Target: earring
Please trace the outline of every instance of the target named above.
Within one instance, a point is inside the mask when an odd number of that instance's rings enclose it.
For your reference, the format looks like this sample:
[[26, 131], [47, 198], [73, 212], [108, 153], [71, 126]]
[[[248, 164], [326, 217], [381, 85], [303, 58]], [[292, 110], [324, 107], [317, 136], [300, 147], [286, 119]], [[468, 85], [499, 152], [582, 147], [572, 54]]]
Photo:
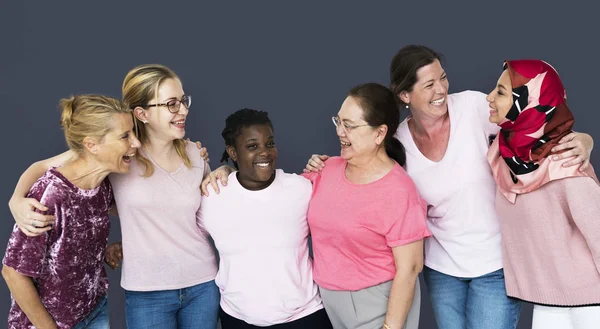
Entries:
[[146, 125], [147, 121], [143, 121], [142, 121], [144, 125], [145, 123]]
[[409, 107], [408, 103], [405, 107], [406, 107], [407, 110]]

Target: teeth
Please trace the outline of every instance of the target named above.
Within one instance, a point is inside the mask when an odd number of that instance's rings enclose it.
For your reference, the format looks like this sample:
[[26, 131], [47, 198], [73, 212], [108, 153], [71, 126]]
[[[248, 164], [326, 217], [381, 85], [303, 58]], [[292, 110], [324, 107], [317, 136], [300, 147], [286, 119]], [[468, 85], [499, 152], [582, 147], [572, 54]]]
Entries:
[[442, 99], [431, 101], [431, 104], [436, 105], [441, 105], [443, 103], [444, 99], [443, 97]]
[[344, 146], [349, 146], [352, 144], [348, 142], [341, 141], [341, 144]]
[[181, 124], [185, 123], [185, 119], [184, 121], [180, 121], [172, 122], [174, 124]]
[[256, 163], [257, 166], [262, 167], [267, 167], [271, 164], [269, 163]]

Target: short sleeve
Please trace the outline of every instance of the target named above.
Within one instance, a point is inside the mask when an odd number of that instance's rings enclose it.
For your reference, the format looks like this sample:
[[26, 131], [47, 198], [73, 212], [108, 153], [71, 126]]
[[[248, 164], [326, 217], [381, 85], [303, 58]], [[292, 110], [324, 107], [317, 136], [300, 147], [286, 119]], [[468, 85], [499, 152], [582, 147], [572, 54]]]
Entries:
[[11, 235], [9, 239], [8, 244], [3, 262], [3, 264], [12, 268], [20, 274], [34, 278], [36, 278], [42, 275], [43, 266], [46, 260], [46, 256], [48, 237], [49, 233], [48, 232], [36, 237], [28, 237], [15, 224]]
[[394, 217], [389, 217], [389, 221], [386, 222], [386, 232], [384, 233], [387, 245], [391, 248], [408, 244], [425, 238], [432, 235], [427, 226], [427, 210], [426, 203], [418, 196], [412, 200], [408, 201], [399, 212], [398, 216]]
[[321, 174], [318, 172], [312, 172], [308, 173], [303, 173], [299, 175], [309, 180], [313, 185], [319, 176]]
[[[19, 273], [34, 278], [41, 276], [46, 260], [46, 255], [51, 234], [56, 234], [57, 228], [55, 227], [50, 231], [36, 237], [29, 237], [24, 234], [15, 223], [9, 240], [3, 261], [3, 264], [12, 268]], [[45, 174], [35, 182], [27, 196], [29, 198], [33, 198], [45, 204], [50, 210], [40, 213], [54, 215], [57, 211], [57, 202], [44, 197], [48, 191], [53, 191], [54, 187]]]

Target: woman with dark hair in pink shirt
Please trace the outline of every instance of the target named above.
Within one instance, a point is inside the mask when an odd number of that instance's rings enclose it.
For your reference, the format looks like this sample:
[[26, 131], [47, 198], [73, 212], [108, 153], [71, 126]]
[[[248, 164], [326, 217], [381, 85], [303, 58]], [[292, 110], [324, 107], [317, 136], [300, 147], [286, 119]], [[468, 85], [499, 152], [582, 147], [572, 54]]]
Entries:
[[505, 62], [503, 71], [494, 90], [487, 97], [490, 108], [489, 122], [499, 125], [500, 131], [489, 150], [488, 157], [497, 186], [496, 203], [502, 235], [503, 258], [507, 295], [534, 303], [533, 329], [596, 329], [600, 323], [600, 210], [600, 186], [591, 165], [584, 171], [562, 165], [570, 158], [559, 160], [551, 156], [551, 149], [558, 144], [559, 140], [571, 132], [574, 119], [566, 103], [566, 92], [556, 70], [547, 63], [539, 60], [513, 60]]

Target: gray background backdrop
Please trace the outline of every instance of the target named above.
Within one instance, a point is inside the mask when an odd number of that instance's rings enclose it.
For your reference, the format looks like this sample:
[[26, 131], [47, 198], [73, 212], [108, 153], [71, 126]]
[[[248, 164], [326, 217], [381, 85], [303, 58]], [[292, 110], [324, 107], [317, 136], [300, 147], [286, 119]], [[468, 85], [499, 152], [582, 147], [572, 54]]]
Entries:
[[[126, 71], [141, 63], [159, 63], [169, 66], [182, 77], [186, 93], [193, 95], [194, 102], [188, 118], [187, 133], [191, 139], [201, 141], [209, 148], [214, 168], [224, 148], [220, 134], [226, 115], [244, 106], [269, 111], [276, 128], [280, 167], [289, 172], [300, 172], [311, 153], [337, 154], [340, 148], [330, 117], [337, 112], [349, 88], [359, 83], [373, 81], [388, 84], [388, 64], [399, 47], [413, 43], [427, 45], [443, 53], [452, 92], [470, 89], [489, 92], [497, 80], [504, 59], [537, 58], [547, 60], [559, 71], [568, 91], [570, 106], [577, 119], [576, 130], [589, 132], [597, 141], [600, 137], [597, 127], [600, 71], [597, 66], [599, 25], [595, 9], [574, 3], [542, 1], [474, 1], [457, 4], [451, 1], [373, 1], [369, 2], [317, 1], [170, 2], [153, 0], [139, 1], [74, 1], [46, 2], [0, 0], [0, 105], [3, 109], [1, 134], [5, 159], [2, 163], [0, 200], [7, 202], [22, 171], [33, 162], [62, 152], [66, 148], [59, 124], [58, 100], [74, 93], [101, 93], [120, 98], [120, 87]], [[120, 271], [109, 271], [112, 328], [124, 328], [124, 295], [119, 285]], [[0, 245], [4, 248], [13, 224], [8, 208], [5, 204], [0, 210]], [[425, 287], [420, 328], [436, 328]], [[4, 323], [10, 304], [9, 291], [4, 283], [0, 283], [0, 323]], [[531, 307], [525, 306], [519, 328], [530, 328]], [[120, 240], [119, 222], [114, 220], [110, 240]], [[597, 150], [591, 159], [597, 163], [600, 157]]]

